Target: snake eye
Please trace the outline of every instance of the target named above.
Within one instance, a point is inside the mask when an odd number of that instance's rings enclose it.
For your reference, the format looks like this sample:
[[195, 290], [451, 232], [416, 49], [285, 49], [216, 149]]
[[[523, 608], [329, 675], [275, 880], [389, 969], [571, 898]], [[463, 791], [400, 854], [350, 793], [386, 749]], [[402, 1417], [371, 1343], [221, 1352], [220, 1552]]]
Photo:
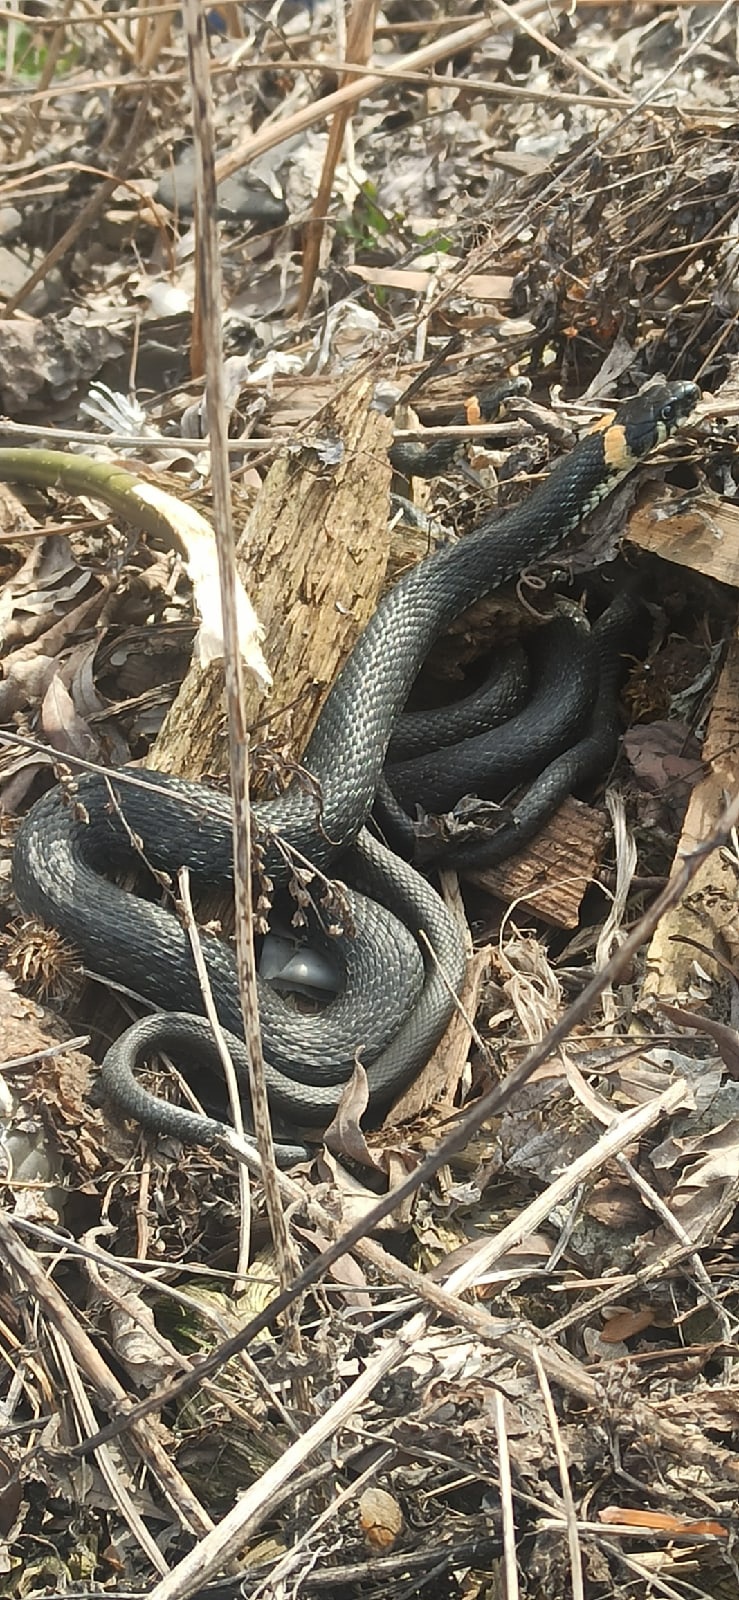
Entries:
[[677, 408], [675, 400], [671, 399], [665, 403], [661, 410], [661, 417], [664, 422], [668, 426], [674, 422], [677, 414]]

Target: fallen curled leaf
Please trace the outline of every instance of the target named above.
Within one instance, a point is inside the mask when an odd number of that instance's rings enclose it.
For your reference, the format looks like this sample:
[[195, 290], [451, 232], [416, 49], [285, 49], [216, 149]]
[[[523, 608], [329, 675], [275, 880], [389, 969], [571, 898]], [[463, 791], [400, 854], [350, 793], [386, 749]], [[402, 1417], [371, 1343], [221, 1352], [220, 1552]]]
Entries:
[[687, 723], [672, 721], [652, 721], [648, 726], [638, 725], [624, 733], [623, 747], [630, 764], [642, 787], [654, 793], [662, 794], [669, 786], [673, 791], [679, 784], [684, 787], [683, 810], [689, 793], [702, 775], [700, 749]]
[[386, 1551], [392, 1548], [404, 1527], [402, 1513], [396, 1500], [386, 1491], [373, 1486], [363, 1492], [358, 1502], [361, 1527], [368, 1545], [375, 1551]]
[[[728, 1225], [727, 1200], [734, 1190], [739, 1174], [739, 1117], [730, 1117], [713, 1128], [699, 1131], [695, 1136], [677, 1136], [664, 1141], [655, 1153], [653, 1159], [658, 1170], [668, 1170], [674, 1166], [682, 1169], [671, 1198], [671, 1210], [690, 1239], [707, 1239]], [[655, 1237], [655, 1248], [661, 1248], [665, 1237], [664, 1230], [659, 1230]]]
[[360, 1122], [368, 1107], [369, 1093], [366, 1070], [356, 1062], [352, 1077], [347, 1083], [342, 1093], [335, 1115], [325, 1133], [324, 1140], [326, 1147], [341, 1158], [354, 1160], [360, 1166], [375, 1168], [376, 1164], [367, 1146]]

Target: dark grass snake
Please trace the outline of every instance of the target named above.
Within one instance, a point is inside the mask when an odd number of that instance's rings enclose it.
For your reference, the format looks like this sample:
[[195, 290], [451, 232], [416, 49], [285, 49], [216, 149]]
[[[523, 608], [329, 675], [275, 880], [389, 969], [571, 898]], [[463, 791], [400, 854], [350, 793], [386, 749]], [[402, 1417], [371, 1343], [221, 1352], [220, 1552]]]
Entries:
[[529, 843], [546, 823], [568, 793], [576, 792], [608, 771], [616, 756], [620, 731], [618, 693], [627, 663], [627, 654], [633, 650], [640, 630], [644, 634], [647, 618], [638, 596], [627, 590], [617, 596], [596, 623], [592, 635], [597, 657], [596, 674], [597, 692], [590, 715], [572, 743], [549, 759], [522, 797], [497, 820], [486, 817], [484, 827], [464, 826], [444, 841], [419, 853], [428, 866], [431, 862], [469, 873], [496, 866]]
[[496, 727], [456, 740], [449, 761], [440, 760], [437, 752], [416, 756], [401, 763], [389, 763], [384, 771], [392, 793], [409, 811], [419, 802], [428, 812], [445, 813], [464, 794], [473, 794], [496, 800], [533, 775], [574, 740], [590, 716], [597, 690], [597, 650], [588, 622], [579, 608], [571, 607], [538, 631], [532, 646], [532, 681], [530, 698], [515, 714]]
[[520, 645], [511, 644], [508, 649], [495, 651], [490, 658], [484, 679], [476, 688], [454, 700], [452, 704], [421, 711], [406, 710], [399, 718], [389, 744], [387, 754], [387, 763], [401, 762], [445, 748], [497, 726], [515, 715], [526, 702], [529, 686], [529, 664], [527, 655]]
[[[489, 516], [464, 541], [439, 549], [404, 576], [382, 600], [330, 692], [303, 760], [312, 784], [294, 783], [282, 798], [253, 807], [264, 870], [278, 887], [291, 878], [291, 852], [348, 883], [349, 912], [360, 936], [334, 941], [345, 969], [344, 992], [315, 1018], [304, 1018], [269, 991], [263, 997], [262, 1028], [271, 1100], [281, 1127], [326, 1127], [358, 1057], [368, 1070], [372, 1109], [380, 1110], [417, 1074], [445, 1030], [466, 964], [461, 936], [439, 896], [417, 872], [372, 837], [365, 826], [378, 787], [391, 734], [424, 658], [439, 633], [465, 608], [555, 548], [655, 445], [663, 441], [689, 416], [700, 396], [695, 384], [654, 384], [584, 438], [520, 506], [500, 516]], [[197, 885], [229, 884], [232, 874], [230, 800], [205, 786], [155, 773], [136, 773], [137, 784], [87, 775], [71, 791], [59, 785], [34, 805], [21, 826], [14, 851], [13, 886], [23, 910], [60, 930], [96, 974], [125, 985], [175, 1017], [152, 1016], [131, 1028], [107, 1055], [101, 1082], [107, 1099], [148, 1127], [207, 1143], [221, 1131], [219, 1125], [143, 1094], [132, 1070], [155, 1045], [212, 1066], [215, 1047], [202, 1016], [202, 1000], [186, 934], [172, 911], [117, 887], [103, 875], [107, 866], [131, 864], [135, 837], [151, 867], [172, 874], [187, 864]], [[245, 1055], [232, 953], [223, 942], [209, 937], [203, 943], [218, 1013], [233, 1037], [237, 1072]], [[421, 933], [428, 939], [436, 959], [429, 957]]]

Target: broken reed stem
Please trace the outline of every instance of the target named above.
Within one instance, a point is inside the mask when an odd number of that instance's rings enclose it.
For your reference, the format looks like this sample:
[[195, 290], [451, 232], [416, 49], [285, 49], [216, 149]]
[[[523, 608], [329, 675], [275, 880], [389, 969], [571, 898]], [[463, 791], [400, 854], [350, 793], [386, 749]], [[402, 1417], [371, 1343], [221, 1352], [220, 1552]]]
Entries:
[[224, 678], [228, 717], [231, 782], [234, 816], [234, 874], [237, 964], [249, 1061], [251, 1098], [256, 1139], [262, 1165], [265, 1199], [277, 1261], [279, 1280], [284, 1291], [298, 1267], [282, 1210], [266, 1089], [258, 1008], [253, 923], [248, 748], [248, 735], [244, 720], [243, 672], [236, 605], [236, 567], [227, 440], [227, 413], [224, 396], [222, 345], [222, 285], [216, 201], [212, 104], [204, 13], [196, 0], [185, 0], [184, 10], [192, 90], [194, 144], [196, 153], [196, 256], [201, 319], [200, 342], [204, 350], [208, 429], [212, 450], [212, 488], [215, 530], [218, 548], [224, 642]]

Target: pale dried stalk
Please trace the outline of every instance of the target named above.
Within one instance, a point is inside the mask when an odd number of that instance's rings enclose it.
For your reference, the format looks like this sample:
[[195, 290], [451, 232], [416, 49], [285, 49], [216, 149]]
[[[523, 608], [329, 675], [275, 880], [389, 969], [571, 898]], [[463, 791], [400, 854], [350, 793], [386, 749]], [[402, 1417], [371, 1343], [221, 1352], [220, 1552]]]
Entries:
[[493, 1396], [493, 1418], [498, 1450], [499, 1485], [501, 1505], [504, 1587], [505, 1600], [519, 1600], [518, 1570], [516, 1552], [515, 1525], [509, 1443], [506, 1426], [504, 1397], [499, 1389], [495, 1389]]
[[[201, 992], [205, 1013], [210, 1024], [220, 1059], [227, 1091], [230, 1116], [237, 1136], [244, 1136], [243, 1112], [237, 1076], [217, 1012], [192, 903], [188, 868], [182, 868], [178, 876], [178, 886], [185, 916], [185, 921]], [[239, 1195], [239, 1234], [233, 1295], [239, 1294], [249, 1261], [251, 1230], [251, 1195], [248, 1170], [240, 1164], [238, 1177]]]
[[222, 286], [214, 163], [213, 113], [204, 12], [196, 0], [185, 0], [183, 12], [187, 33], [192, 90], [194, 139], [196, 155], [196, 250], [205, 360], [208, 427], [212, 450], [212, 490], [218, 553], [225, 649], [224, 678], [228, 716], [231, 781], [234, 815], [234, 869], [237, 963], [244, 1018], [244, 1033], [249, 1056], [250, 1086], [255, 1133], [261, 1160], [266, 1203], [282, 1288], [289, 1283], [298, 1265], [280, 1202], [259, 1023], [253, 927], [251, 863], [251, 819], [249, 798], [248, 735], [243, 712], [243, 674], [237, 625], [237, 582], [227, 441], [227, 409], [224, 401], [221, 310]]
[[567, 1463], [567, 1457], [549, 1384], [538, 1350], [533, 1349], [532, 1356], [556, 1454], [561, 1486], [570, 1561], [572, 1600], [584, 1600], [584, 1589], [582, 1560], [576, 1512]]
[[145, 74], [151, 71], [157, 63], [163, 50], [171, 41], [173, 13], [154, 7], [143, 6], [137, 20], [135, 36], [136, 64], [139, 70]]

